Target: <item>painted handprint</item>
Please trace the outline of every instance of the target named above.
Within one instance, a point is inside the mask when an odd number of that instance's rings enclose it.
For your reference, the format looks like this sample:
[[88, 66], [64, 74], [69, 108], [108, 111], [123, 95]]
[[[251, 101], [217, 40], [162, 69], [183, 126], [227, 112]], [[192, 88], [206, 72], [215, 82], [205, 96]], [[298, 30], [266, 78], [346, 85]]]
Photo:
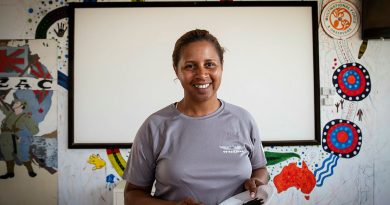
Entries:
[[66, 28], [64, 23], [57, 23], [58, 30], [54, 29], [54, 31], [58, 37], [63, 37], [65, 33], [66, 29], [67, 31], [67, 26]]

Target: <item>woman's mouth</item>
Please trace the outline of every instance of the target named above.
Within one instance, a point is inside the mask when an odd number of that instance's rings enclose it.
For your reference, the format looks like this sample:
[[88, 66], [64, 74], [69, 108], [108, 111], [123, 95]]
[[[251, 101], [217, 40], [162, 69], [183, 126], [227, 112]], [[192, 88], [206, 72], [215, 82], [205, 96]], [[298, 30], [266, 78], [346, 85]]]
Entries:
[[202, 89], [208, 88], [210, 86], [210, 82], [209, 84], [193, 84], [193, 87], [197, 88]]

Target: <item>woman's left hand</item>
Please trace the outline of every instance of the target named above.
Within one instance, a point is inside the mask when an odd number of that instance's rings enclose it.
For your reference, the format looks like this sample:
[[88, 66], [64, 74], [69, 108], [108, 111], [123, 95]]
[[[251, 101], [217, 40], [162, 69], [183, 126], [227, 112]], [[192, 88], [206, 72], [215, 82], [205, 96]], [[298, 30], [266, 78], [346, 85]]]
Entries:
[[258, 187], [262, 185], [264, 185], [259, 179], [255, 178], [251, 178], [247, 180], [246, 180], [244, 184], [244, 188], [249, 191], [250, 195], [250, 196], [252, 199], [256, 197]]

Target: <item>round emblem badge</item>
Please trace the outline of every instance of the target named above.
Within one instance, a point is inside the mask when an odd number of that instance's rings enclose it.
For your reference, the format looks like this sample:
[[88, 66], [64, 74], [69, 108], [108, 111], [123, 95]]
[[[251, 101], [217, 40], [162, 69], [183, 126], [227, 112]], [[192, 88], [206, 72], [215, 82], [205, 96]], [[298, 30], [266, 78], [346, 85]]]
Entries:
[[327, 34], [334, 38], [339, 39], [346, 39], [350, 37], [356, 33], [359, 28], [360, 22], [360, 16], [358, 11], [355, 6], [351, 3], [347, 1], [343, 1], [335, 0], [337, 1], [332, 1], [327, 4], [324, 8], [321, 15], [321, 23], [323, 28]]

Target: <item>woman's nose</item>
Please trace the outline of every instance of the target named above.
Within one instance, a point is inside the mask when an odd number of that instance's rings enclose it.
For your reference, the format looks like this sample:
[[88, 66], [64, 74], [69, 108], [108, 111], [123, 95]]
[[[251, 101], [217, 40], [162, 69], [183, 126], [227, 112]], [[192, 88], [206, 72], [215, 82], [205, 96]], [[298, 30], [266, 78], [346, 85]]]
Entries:
[[197, 72], [197, 75], [203, 77], [209, 76], [208, 75], [208, 71], [205, 67], [201, 66], [199, 66], [199, 67], [196, 72]]

